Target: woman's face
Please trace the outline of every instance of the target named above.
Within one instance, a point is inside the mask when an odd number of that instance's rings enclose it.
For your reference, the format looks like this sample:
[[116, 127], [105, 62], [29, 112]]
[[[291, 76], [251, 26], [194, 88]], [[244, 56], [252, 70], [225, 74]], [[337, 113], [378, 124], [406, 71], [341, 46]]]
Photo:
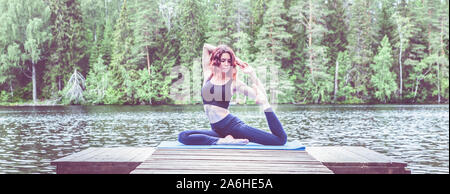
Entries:
[[225, 73], [229, 71], [231, 68], [231, 57], [229, 53], [223, 53], [220, 59], [220, 67], [219, 67], [221, 71], [221, 72], [225, 72]]

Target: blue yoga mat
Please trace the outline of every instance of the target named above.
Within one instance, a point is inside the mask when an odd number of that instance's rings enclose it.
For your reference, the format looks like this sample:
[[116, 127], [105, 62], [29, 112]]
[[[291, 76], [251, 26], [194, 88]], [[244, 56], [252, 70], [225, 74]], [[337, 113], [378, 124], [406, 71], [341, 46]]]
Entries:
[[305, 146], [303, 146], [298, 140], [294, 140], [296, 141], [288, 142], [284, 145], [280, 146], [273, 146], [263, 145], [251, 142], [246, 145], [186, 145], [181, 143], [177, 141], [164, 141], [160, 143], [157, 147], [159, 148], [170, 149], [170, 148], [177, 149], [248, 149], [269, 150], [305, 150]]

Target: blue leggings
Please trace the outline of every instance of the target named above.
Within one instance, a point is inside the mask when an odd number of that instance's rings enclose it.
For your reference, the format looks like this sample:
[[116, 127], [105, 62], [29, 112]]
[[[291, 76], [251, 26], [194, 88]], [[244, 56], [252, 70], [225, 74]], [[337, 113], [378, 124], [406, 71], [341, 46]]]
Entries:
[[273, 111], [269, 112], [265, 112], [265, 114], [269, 127], [272, 133], [268, 133], [259, 129], [257, 129], [247, 125], [238, 118], [232, 114], [228, 114], [225, 118], [216, 123], [211, 124], [212, 130], [191, 130], [180, 132], [178, 140], [182, 143], [188, 145], [215, 145], [219, 138], [223, 138], [228, 135], [232, 135], [235, 139], [247, 139], [251, 142], [258, 143], [264, 145], [284, 145], [287, 140], [287, 136], [280, 122]]

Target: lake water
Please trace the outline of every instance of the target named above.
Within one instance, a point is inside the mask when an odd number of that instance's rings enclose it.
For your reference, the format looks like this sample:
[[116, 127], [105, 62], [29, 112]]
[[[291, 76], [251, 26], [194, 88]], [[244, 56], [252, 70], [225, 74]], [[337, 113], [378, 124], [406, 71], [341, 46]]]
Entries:
[[[49, 165], [51, 161], [91, 147], [116, 147], [123, 146], [146, 147], [155, 147], [162, 141], [177, 141], [177, 135], [182, 131], [192, 129], [210, 129], [209, 123], [201, 105], [190, 106], [73, 106], [51, 107], [0, 107], [0, 173], [56, 173], [56, 167]], [[391, 157], [406, 161], [412, 172], [417, 174], [426, 173], [449, 173], [449, 104], [445, 105], [280, 105], [276, 107], [276, 112], [288, 136], [288, 141], [299, 140], [307, 146], [363, 146]], [[249, 125], [269, 131], [263, 112], [256, 106], [248, 106], [232, 105], [229, 110]]]

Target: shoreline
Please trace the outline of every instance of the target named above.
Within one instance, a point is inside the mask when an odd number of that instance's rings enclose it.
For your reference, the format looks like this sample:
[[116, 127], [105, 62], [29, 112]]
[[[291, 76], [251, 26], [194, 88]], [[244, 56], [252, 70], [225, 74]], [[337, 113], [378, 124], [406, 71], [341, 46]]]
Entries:
[[[197, 105], [201, 105], [201, 103], [191, 104], [136, 104], [51, 104], [37, 103], [39, 104], [27, 103], [14, 103], [4, 104], [0, 103], [0, 107], [49, 107], [72, 106], [156, 106], [181, 106], [188, 105], [186, 106]], [[275, 104], [278, 105], [292, 105], [296, 106], [309, 105], [449, 105], [449, 101], [444, 103], [325, 103], [321, 104], [305, 103], [285, 103]], [[235, 105], [257, 105], [255, 104], [232, 104]]]

